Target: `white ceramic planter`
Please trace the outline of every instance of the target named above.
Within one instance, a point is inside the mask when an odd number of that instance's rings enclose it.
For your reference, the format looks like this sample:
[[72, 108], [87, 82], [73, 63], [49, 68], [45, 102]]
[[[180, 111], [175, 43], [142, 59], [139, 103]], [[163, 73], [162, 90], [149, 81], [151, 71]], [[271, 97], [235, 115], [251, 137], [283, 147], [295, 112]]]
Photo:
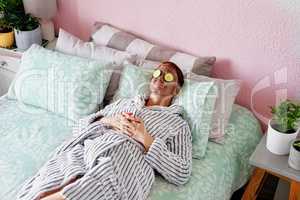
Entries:
[[[288, 163], [290, 167], [296, 170], [300, 170], [300, 151], [297, 151], [293, 145], [292, 145], [291, 145], [289, 158]], [[297, 139], [293, 141], [292, 144], [293, 144], [294, 141], [299, 141], [300, 139]]]
[[37, 44], [41, 45], [42, 43], [42, 35], [40, 26], [34, 30], [30, 31], [24, 31], [16, 30], [15, 28], [15, 38], [17, 47], [21, 50], [25, 50], [29, 48], [32, 44]]
[[282, 133], [274, 129], [273, 129], [271, 125], [274, 124], [272, 120], [270, 120], [268, 125], [267, 138], [266, 146], [269, 151], [275, 154], [280, 155], [285, 155], [289, 154], [290, 150], [291, 142], [297, 137], [298, 131], [294, 132], [296, 133], [292, 133], [286, 134], [288, 133]]

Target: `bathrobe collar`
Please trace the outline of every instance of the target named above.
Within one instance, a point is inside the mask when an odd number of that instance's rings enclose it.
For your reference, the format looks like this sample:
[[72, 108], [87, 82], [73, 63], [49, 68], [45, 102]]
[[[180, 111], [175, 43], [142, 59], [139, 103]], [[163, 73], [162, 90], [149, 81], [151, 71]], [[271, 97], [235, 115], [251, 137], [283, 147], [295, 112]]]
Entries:
[[164, 106], [153, 106], [147, 107], [145, 105], [146, 101], [149, 97], [148, 95], [144, 94], [142, 95], [138, 95], [134, 98], [134, 102], [137, 107], [137, 108], [141, 109], [146, 107], [146, 108], [157, 111], [161, 111], [166, 112], [173, 114], [177, 114], [182, 115], [183, 113], [183, 107], [175, 103], [173, 103], [169, 106], [168, 107]]

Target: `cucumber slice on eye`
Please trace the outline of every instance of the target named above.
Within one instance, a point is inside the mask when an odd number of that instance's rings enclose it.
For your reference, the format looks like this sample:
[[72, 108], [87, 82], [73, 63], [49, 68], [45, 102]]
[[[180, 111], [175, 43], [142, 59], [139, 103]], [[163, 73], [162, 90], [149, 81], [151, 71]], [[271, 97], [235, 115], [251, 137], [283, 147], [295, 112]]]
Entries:
[[153, 72], [153, 76], [154, 78], [158, 78], [161, 74], [161, 71], [158, 69]]
[[170, 82], [174, 80], [174, 76], [170, 73], [166, 73], [164, 77], [165, 81]]

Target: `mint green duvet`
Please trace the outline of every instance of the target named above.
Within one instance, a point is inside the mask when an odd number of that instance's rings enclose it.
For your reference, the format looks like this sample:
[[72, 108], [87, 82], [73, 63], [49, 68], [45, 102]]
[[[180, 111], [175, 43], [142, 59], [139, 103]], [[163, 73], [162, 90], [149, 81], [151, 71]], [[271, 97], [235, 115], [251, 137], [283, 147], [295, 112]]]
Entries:
[[[230, 121], [234, 125], [228, 132], [223, 146], [209, 141], [205, 158], [198, 160], [193, 159], [193, 168], [192, 177], [187, 185], [179, 187], [170, 184], [158, 176], [154, 185], [149, 199], [156, 200], [172, 199], [177, 200], [221, 200], [230, 199], [231, 194], [242, 185], [246, 182], [250, 175], [251, 169], [248, 163], [248, 159], [259, 141], [261, 136], [261, 130], [258, 122], [248, 110], [235, 104]], [[14, 101], [1, 97], [0, 102], [0, 195], [2, 200], [13, 200], [22, 183], [29, 177], [35, 174], [44, 162], [48, 159], [55, 148], [71, 135], [71, 127], [73, 122], [46, 111], [33, 107], [21, 105]]]

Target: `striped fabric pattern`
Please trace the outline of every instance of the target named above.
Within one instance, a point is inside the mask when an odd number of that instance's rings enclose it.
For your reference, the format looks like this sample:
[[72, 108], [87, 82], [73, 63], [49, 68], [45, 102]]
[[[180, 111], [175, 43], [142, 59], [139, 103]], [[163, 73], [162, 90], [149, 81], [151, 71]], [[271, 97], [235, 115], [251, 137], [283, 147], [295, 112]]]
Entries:
[[198, 57], [164, 47], [153, 44], [136, 36], [135, 35], [121, 30], [115, 27], [105, 23], [99, 22], [94, 23], [94, 30], [91, 37], [92, 41], [100, 45], [104, 45], [116, 49], [136, 54], [143, 59], [160, 62], [165, 61], [171, 61], [175, 63], [182, 68], [184, 72], [192, 72], [200, 75], [204, 75], [209, 76], [216, 59], [215, 57]]
[[[83, 119], [74, 127], [73, 138], [66, 142], [56, 151], [51, 159], [41, 168], [37, 174], [26, 182], [23, 187], [18, 196], [18, 200], [37, 200], [46, 193], [54, 189], [62, 189], [62, 193], [67, 199], [78, 200], [111, 200], [115, 199], [130, 200], [145, 200], [148, 196], [155, 179], [154, 170], [161, 174], [166, 180], [176, 185], [181, 185], [186, 183], [191, 175], [192, 161], [191, 134], [188, 125], [179, 115], [182, 111], [182, 107], [176, 105], [172, 105], [168, 107], [155, 107], [149, 108], [144, 106], [145, 102], [145, 97], [139, 96], [135, 98], [124, 100], [119, 100], [114, 103], [107, 106], [102, 110]], [[112, 116], [122, 112], [131, 112], [136, 116], [140, 117], [144, 121], [147, 131], [154, 137], [154, 141], [146, 155], [143, 146], [128, 136], [105, 126], [98, 121], [94, 122], [97, 117], [102, 116]], [[80, 177], [78, 180], [69, 184], [75, 177]]]

